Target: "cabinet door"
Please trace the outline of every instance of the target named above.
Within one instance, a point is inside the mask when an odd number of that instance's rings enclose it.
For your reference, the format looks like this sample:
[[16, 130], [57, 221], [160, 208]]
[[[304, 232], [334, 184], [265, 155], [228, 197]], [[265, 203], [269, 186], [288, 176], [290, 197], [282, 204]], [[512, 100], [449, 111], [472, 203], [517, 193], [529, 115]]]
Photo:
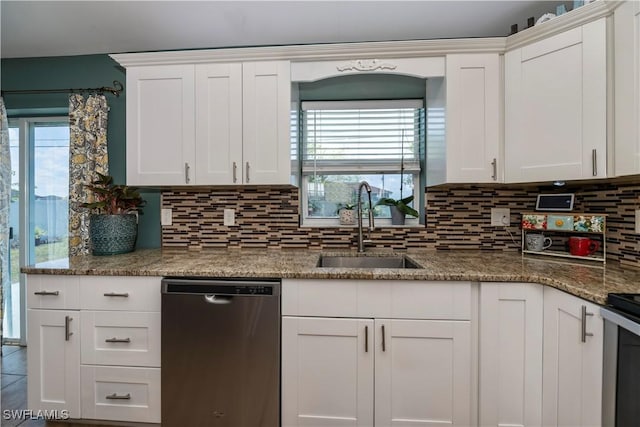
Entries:
[[46, 310], [36, 310], [28, 309], [28, 321], [27, 340], [29, 344], [27, 355], [28, 377], [28, 408], [32, 410], [66, 410], [71, 418], [80, 418], [80, 320], [78, 311]]
[[177, 185], [194, 184], [195, 132], [194, 69], [194, 65], [168, 65], [162, 66], [133, 67], [127, 69], [127, 97], [126, 101], [127, 119], [127, 185]]
[[[543, 413], [542, 426], [592, 426], [601, 425], [603, 345], [603, 322], [598, 306], [552, 288], [545, 287], [544, 292], [543, 392]], [[587, 315], [583, 315], [583, 309]]]
[[529, 182], [551, 180], [563, 180], [606, 177], [606, 121], [607, 117], [606, 70], [606, 23], [604, 18], [509, 52], [505, 53], [505, 134], [506, 182]]
[[471, 330], [469, 321], [390, 320], [376, 319], [375, 406], [375, 418], [377, 426], [436, 426], [440, 425], [467, 426], [471, 424]]
[[197, 185], [233, 184], [240, 184], [242, 180], [242, 63], [230, 63], [228, 64], [208, 64], [196, 65], [195, 73], [196, 77], [196, 166], [195, 177]]
[[289, 184], [291, 171], [290, 140], [290, 112], [291, 94], [290, 65], [288, 61], [275, 61], [271, 62], [251, 62], [243, 63], [243, 163], [242, 170], [244, 184]]
[[447, 182], [475, 183], [492, 182], [501, 182], [502, 162], [500, 158], [500, 100], [501, 96], [500, 61], [498, 54], [453, 54], [446, 56], [447, 127], [446, 133]]
[[640, 173], [640, 2], [636, 1], [621, 2], [614, 12], [615, 68], [614, 80], [615, 84], [615, 175], [627, 175]]
[[374, 356], [373, 321], [368, 319], [351, 319], [282, 317], [282, 426], [338, 426], [373, 426]]
[[541, 425], [542, 395], [543, 290], [541, 285], [521, 283], [482, 283], [480, 293], [480, 426], [530, 426]]

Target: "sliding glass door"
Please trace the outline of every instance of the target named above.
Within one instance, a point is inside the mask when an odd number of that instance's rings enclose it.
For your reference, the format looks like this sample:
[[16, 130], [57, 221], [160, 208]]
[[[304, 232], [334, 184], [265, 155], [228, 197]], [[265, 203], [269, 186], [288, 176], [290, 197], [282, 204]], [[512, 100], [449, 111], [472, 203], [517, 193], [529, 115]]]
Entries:
[[9, 289], [4, 289], [4, 300], [5, 312], [3, 324], [3, 335], [6, 342], [25, 343], [25, 297], [24, 280], [19, 271], [21, 266], [39, 263], [54, 262], [68, 257], [69, 126], [67, 117], [55, 118], [26, 118], [10, 119], [10, 137], [12, 172], [12, 193], [10, 209], [10, 226], [12, 230], [10, 244], [11, 279]]

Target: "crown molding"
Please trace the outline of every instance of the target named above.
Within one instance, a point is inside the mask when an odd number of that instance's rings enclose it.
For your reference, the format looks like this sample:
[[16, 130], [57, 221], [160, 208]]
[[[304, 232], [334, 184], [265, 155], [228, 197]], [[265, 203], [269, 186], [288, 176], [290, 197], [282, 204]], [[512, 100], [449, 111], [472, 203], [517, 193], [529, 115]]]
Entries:
[[617, 1], [597, 0], [540, 24], [523, 30], [506, 38], [506, 50], [508, 51], [549, 37], [610, 15], [620, 5], [621, 1]]
[[111, 54], [110, 57], [125, 67], [152, 65], [169, 65], [207, 63], [238, 61], [288, 60], [303, 61], [326, 60], [350, 60], [365, 59], [374, 57], [378, 59], [391, 58], [403, 58], [437, 56], [443, 56], [448, 53], [502, 53], [505, 48], [505, 38], [501, 37], [491, 38], [425, 40], [329, 44], [275, 46], [219, 49], [152, 52], [117, 54]]

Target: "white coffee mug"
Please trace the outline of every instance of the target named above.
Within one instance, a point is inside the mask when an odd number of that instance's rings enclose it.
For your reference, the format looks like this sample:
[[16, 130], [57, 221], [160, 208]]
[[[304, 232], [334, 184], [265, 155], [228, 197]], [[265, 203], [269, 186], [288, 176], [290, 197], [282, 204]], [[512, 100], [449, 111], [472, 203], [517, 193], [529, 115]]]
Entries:
[[525, 244], [527, 250], [532, 251], [542, 251], [548, 248], [553, 244], [551, 238], [547, 237], [546, 238], [543, 234], [531, 233], [526, 235]]

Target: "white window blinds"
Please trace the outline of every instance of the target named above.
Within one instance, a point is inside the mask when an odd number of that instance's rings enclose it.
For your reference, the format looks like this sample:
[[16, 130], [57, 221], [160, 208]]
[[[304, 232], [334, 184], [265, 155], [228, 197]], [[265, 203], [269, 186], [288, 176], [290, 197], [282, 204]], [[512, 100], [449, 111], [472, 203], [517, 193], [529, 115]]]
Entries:
[[422, 100], [393, 100], [389, 101], [325, 102], [302, 102], [302, 162], [303, 174], [323, 172], [398, 172], [402, 169], [408, 173], [420, 172], [419, 151], [419, 141], [424, 128], [424, 112]]

